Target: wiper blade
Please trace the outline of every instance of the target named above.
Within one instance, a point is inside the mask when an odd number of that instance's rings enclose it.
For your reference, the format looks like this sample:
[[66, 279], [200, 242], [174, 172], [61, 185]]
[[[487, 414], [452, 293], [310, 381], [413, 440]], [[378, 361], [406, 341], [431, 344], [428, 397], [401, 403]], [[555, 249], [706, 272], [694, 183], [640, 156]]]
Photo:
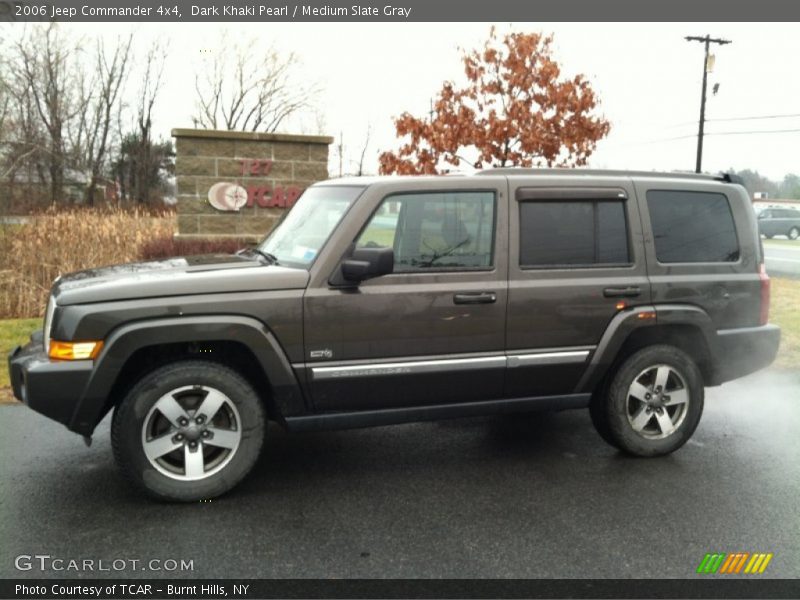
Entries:
[[269, 252], [263, 251], [261, 249], [253, 247], [254, 248], [247, 248], [240, 251], [236, 254], [257, 254], [261, 256], [267, 260], [269, 264], [278, 265], [279, 261], [277, 257]]

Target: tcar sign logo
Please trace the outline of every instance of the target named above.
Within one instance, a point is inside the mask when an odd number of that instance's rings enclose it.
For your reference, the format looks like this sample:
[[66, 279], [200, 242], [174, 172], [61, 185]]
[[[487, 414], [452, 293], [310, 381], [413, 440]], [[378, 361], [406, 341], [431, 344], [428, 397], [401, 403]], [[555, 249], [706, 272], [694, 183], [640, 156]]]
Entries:
[[255, 206], [262, 208], [291, 208], [302, 193], [302, 189], [296, 186], [288, 186], [250, 185], [246, 188], [236, 183], [220, 182], [213, 185], [208, 192], [208, 202], [219, 211], [237, 212], [244, 207], [251, 208]]
[[208, 199], [210, 204], [215, 208], [222, 211], [239, 211], [239, 209], [247, 204], [248, 196], [248, 191], [241, 186], [233, 183], [224, 182], [220, 182], [213, 185], [208, 192]]
[[237, 212], [244, 207], [251, 208], [255, 206], [262, 208], [291, 208], [302, 193], [302, 188], [296, 185], [273, 185], [260, 179], [249, 179], [254, 177], [263, 178], [269, 177], [272, 173], [273, 161], [265, 159], [238, 159], [240, 163], [240, 174], [244, 179], [246, 188], [238, 183], [220, 182], [213, 185], [208, 192], [208, 201], [216, 210], [231, 212]]

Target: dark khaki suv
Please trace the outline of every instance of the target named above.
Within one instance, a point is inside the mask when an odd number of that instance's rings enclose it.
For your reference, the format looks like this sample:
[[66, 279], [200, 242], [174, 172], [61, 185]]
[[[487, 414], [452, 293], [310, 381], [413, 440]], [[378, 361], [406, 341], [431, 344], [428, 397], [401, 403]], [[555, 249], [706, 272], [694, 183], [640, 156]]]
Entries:
[[660, 456], [680, 448], [694, 432], [703, 410], [704, 389], [758, 370], [772, 362], [779, 344], [779, 329], [768, 324], [769, 288], [755, 215], [745, 189], [727, 177], [602, 171], [498, 169], [462, 176], [341, 179], [314, 184], [258, 247], [235, 255], [215, 255], [101, 268], [61, 277], [53, 286], [43, 329], [8, 359], [15, 395], [29, 406], [88, 438], [104, 415], [113, 410], [112, 435], [115, 457], [130, 481], [155, 497], [187, 501], [222, 494], [249, 473], [262, 448], [268, 418], [293, 431], [384, 425], [412, 421], [545, 409], [588, 408], [601, 437], [621, 450], [639, 456]]

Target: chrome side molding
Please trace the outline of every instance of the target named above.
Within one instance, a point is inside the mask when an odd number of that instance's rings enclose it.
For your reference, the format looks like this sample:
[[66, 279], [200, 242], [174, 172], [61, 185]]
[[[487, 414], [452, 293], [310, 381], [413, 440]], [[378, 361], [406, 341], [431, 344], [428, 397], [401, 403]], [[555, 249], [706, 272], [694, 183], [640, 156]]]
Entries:
[[333, 367], [312, 367], [312, 373], [314, 380], [321, 380], [338, 378], [355, 377], [389, 376], [393, 375], [465, 370], [477, 368], [501, 368], [506, 366], [506, 357], [501, 356], [471, 358], [412, 361], [388, 363], [370, 363]]
[[327, 366], [323, 363], [301, 365], [310, 368], [314, 381], [354, 377], [372, 377], [480, 369], [509, 368], [544, 365], [581, 363], [586, 361], [593, 347], [582, 347], [562, 350], [555, 350], [536, 352], [527, 352], [504, 356], [492, 356], [421, 360], [408, 360], [393, 362], [369, 362], [332, 366]]
[[511, 368], [525, 366], [530, 366], [579, 363], [584, 362], [590, 353], [590, 349], [577, 350], [510, 355], [508, 357], [507, 367]]

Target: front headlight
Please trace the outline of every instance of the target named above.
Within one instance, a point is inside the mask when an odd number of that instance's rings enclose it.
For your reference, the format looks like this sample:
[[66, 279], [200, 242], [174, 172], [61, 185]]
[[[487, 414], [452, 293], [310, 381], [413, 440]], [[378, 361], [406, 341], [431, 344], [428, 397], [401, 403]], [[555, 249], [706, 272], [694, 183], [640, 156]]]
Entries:
[[53, 315], [55, 310], [56, 304], [54, 296], [51, 295], [48, 302], [45, 315], [43, 330], [44, 349], [45, 353], [49, 355], [50, 348], [51, 330]]

